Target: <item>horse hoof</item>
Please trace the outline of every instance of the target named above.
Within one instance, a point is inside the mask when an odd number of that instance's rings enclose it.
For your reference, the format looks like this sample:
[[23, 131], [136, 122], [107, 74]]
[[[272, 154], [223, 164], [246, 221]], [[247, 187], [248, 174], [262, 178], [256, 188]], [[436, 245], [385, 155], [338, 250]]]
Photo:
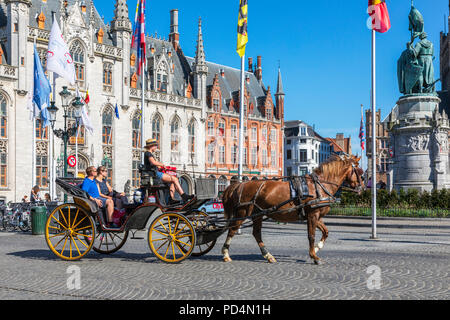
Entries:
[[314, 260], [314, 264], [316, 265], [320, 265], [323, 263], [319, 260]]
[[268, 262], [271, 263], [277, 263], [277, 260], [273, 257], [272, 257], [268, 259]]
[[227, 257], [223, 258], [223, 261], [226, 262], [230, 262], [233, 260], [231, 258]]

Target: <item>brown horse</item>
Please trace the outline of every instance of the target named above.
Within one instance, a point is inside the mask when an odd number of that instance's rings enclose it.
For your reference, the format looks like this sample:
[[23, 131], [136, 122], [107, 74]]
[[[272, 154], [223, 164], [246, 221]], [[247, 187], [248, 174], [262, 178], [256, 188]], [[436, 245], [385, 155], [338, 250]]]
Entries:
[[[224, 214], [228, 222], [229, 231], [222, 249], [224, 262], [230, 262], [229, 248], [231, 239], [240, 227], [246, 217], [253, 220], [253, 235], [259, 246], [263, 257], [272, 263], [277, 261], [265, 247], [261, 235], [263, 215], [257, 213], [262, 210], [273, 208], [285, 203], [274, 212], [267, 215], [278, 222], [294, 222], [300, 219], [307, 219], [309, 246], [309, 255], [317, 265], [321, 260], [316, 254], [323, 246], [328, 236], [328, 231], [323, 221], [323, 217], [330, 211], [330, 201], [344, 182], [355, 192], [361, 192], [363, 187], [362, 177], [363, 171], [358, 165], [360, 158], [354, 157], [339, 157], [335, 156], [315, 169], [313, 174], [305, 176], [309, 190], [308, 198], [301, 200], [301, 204], [296, 198], [291, 198], [290, 181], [264, 180], [255, 180], [231, 184], [223, 193]], [[322, 233], [322, 238], [315, 247], [315, 231], [318, 227]], [[298, 205], [304, 205], [304, 216], [302, 216], [303, 211]]]

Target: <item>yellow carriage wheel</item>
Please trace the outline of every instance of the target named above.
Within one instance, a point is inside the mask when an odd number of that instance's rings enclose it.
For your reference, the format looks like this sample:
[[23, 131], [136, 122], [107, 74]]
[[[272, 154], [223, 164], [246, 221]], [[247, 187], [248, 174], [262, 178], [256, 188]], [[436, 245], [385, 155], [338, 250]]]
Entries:
[[85, 210], [76, 204], [68, 203], [56, 207], [49, 216], [46, 223], [45, 232], [45, 236], [47, 244], [50, 249], [54, 254], [62, 259], [71, 261], [80, 259], [88, 253], [94, 244], [95, 232], [94, 224], [91, 218]]
[[194, 228], [188, 219], [181, 214], [173, 213], [166, 213], [157, 217], [152, 223], [148, 231], [148, 240], [151, 251], [162, 261], [170, 263], [178, 263], [190, 256], [195, 246], [196, 237]]

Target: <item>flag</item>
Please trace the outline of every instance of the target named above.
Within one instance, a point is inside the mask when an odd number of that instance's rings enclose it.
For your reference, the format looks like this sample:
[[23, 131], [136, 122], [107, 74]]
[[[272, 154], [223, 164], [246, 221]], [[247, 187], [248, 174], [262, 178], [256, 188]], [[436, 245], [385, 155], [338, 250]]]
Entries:
[[84, 97], [84, 101], [87, 105], [90, 101], [90, 96], [89, 98], [88, 88], [86, 91], [85, 99]]
[[245, 51], [246, 45], [248, 41], [247, 27], [248, 21], [248, 0], [240, 0], [239, 13], [238, 22], [238, 26], [237, 30], [238, 34], [237, 41], [237, 52], [241, 58], [245, 55]]
[[364, 132], [364, 128], [363, 115], [361, 114], [360, 131], [359, 135], [361, 147], [362, 151], [364, 151], [365, 147], [365, 141]]
[[50, 125], [49, 114], [47, 108], [49, 106], [50, 100], [51, 86], [49, 81], [45, 75], [43, 70], [39, 56], [35, 44], [34, 46], [34, 79], [33, 102], [37, 107], [40, 111], [41, 119], [44, 127]]
[[119, 111], [117, 103], [116, 102], [115, 109], [115, 114], [117, 119], [120, 119], [119, 115]]
[[132, 38], [132, 49], [136, 50], [137, 54], [137, 60], [138, 64], [137, 75], [140, 75], [142, 71], [142, 65], [145, 61], [146, 52], [145, 37], [145, 0], [138, 0], [137, 5], [135, 18], [134, 27]]
[[39, 115], [40, 110], [39, 109], [36, 104], [33, 103], [33, 95], [30, 91], [27, 95], [27, 108], [29, 111], [29, 120], [34, 120], [37, 115]]
[[[87, 103], [85, 98], [84, 100], [85, 104], [83, 104], [81, 111], [81, 125], [82, 125], [88, 130], [90, 134], [93, 134], [93, 127], [87, 111], [86, 105]], [[79, 92], [78, 87], [77, 85], [76, 88], [76, 97], [80, 97], [82, 99]], [[86, 95], [88, 102], [89, 100], [88, 91], [87, 93], [86, 91]]]
[[371, 18], [371, 29], [372, 29], [378, 32], [383, 33], [389, 30], [391, 26], [390, 21], [388, 10], [386, 5], [385, 0], [368, 0], [368, 12]]
[[69, 52], [67, 45], [64, 40], [60, 29], [56, 19], [55, 19], [53, 23], [50, 35], [47, 56], [47, 70], [55, 73], [59, 76], [67, 80], [71, 85], [75, 85], [75, 69], [74, 65], [73, 60]]

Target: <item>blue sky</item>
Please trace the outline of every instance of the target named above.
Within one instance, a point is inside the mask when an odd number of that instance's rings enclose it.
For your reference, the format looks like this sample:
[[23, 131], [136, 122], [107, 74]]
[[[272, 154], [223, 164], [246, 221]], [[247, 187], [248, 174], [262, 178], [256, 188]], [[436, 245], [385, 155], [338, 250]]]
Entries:
[[[249, 40], [245, 58], [262, 55], [263, 80], [266, 86], [276, 87], [278, 66], [280, 62], [285, 94], [285, 120], [301, 119], [314, 126], [317, 132], [323, 136], [332, 137], [342, 131], [346, 137], [351, 135], [353, 153], [360, 153], [359, 140], [360, 104], [366, 109], [370, 107], [370, 76], [371, 32], [366, 28], [368, 0], [348, 0], [344, 1], [318, 0], [279, 1], [259, 0], [249, 0]], [[169, 11], [175, 8], [179, 9], [179, 22], [180, 42], [185, 55], [195, 56], [198, 17], [202, 18], [203, 35], [207, 60], [240, 69], [240, 60], [235, 50], [239, 0], [213, 1], [200, 0], [188, 1], [159, 1], [147, 0], [146, 23], [148, 35], [156, 33], [168, 39], [170, 20]], [[387, 115], [399, 97], [396, 74], [396, 62], [410, 37], [408, 29], [408, 17], [411, 0], [387, 0], [392, 27], [386, 34], [377, 34], [377, 108], [381, 109], [382, 117]], [[440, 32], [444, 30], [444, 15], [448, 17], [448, 0], [415, 0], [414, 4], [424, 16], [425, 29], [435, 46], [435, 75], [439, 78], [439, 54]], [[114, 0], [93, 0], [105, 22], [110, 22], [113, 16]], [[130, 19], [134, 19], [136, 0], [128, 0]]]

